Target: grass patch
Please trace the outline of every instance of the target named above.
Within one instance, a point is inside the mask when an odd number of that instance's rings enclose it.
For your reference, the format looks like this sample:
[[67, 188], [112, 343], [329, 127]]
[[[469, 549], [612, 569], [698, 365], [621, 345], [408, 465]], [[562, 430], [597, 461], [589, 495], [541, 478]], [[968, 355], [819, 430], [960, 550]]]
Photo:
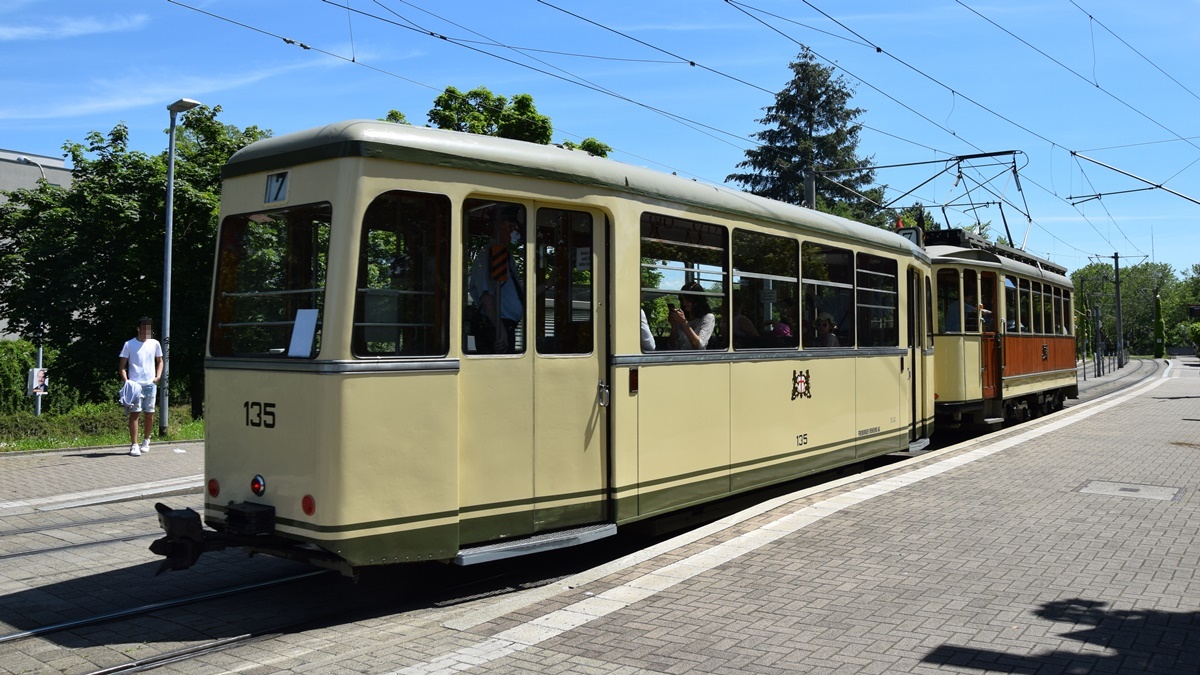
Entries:
[[[64, 414], [44, 414], [35, 417], [30, 411], [0, 416], [0, 452], [105, 446], [129, 445], [128, 416], [121, 408], [110, 404], [86, 404], [75, 408]], [[204, 419], [191, 419], [189, 406], [170, 407], [169, 423], [166, 435], [159, 438], [157, 430], [159, 419], [155, 419], [155, 435], [151, 442], [203, 440], [204, 436]]]

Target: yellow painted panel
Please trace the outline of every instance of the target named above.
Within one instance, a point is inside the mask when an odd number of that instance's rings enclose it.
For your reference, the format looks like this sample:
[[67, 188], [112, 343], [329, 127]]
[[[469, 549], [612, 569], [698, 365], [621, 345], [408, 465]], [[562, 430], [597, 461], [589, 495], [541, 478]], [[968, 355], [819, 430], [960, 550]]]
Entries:
[[934, 369], [935, 373], [934, 382], [934, 389], [939, 403], [958, 402], [966, 400], [966, 391], [964, 379], [964, 359], [962, 338], [957, 336], [944, 335], [935, 335], [934, 340], [935, 346]]
[[[900, 419], [901, 396], [910, 397], [908, 384], [900, 369], [900, 356], [884, 356], [880, 357], [860, 357], [854, 361], [856, 368], [854, 376], [856, 391], [854, 398], [856, 411], [855, 436], [860, 443], [875, 443], [877, 437], [904, 427], [908, 421]], [[896, 450], [900, 447], [900, 438], [896, 439]]]
[[[769, 457], [785, 455], [794, 460], [797, 452], [825, 452], [832, 446], [854, 442], [854, 411], [847, 403], [855, 398], [854, 359], [826, 359], [800, 361], [744, 362], [732, 364], [733, 464], [739, 465]], [[792, 399], [793, 375], [796, 370], [807, 371], [811, 396]]]
[[1049, 389], [1075, 386], [1077, 381], [1074, 371], [1068, 371], [1035, 375], [1011, 379], [1003, 381], [1003, 398], [1008, 399]]
[[[221, 504], [249, 501], [275, 506], [278, 517], [325, 525], [340, 524], [344, 518], [334, 482], [342, 470], [340, 447], [340, 400], [332, 390], [333, 379], [306, 373], [209, 369], [206, 374], [206, 419], [205, 464], [206, 478], [216, 478], [222, 490], [214, 501]], [[319, 504], [314, 518], [303, 515], [299, 501], [306, 494], [312, 494]], [[256, 474], [266, 478], [267, 491], [260, 497], [251, 493], [250, 484]]]
[[963, 395], [963, 400], [983, 400], [982, 384], [983, 386], [982, 337], [976, 334], [963, 336], [958, 338], [962, 344], [963, 357], [962, 361]]
[[[640, 391], [638, 395], [639, 443], [639, 481], [644, 489], [647, 483], [672, 479], [672, 483], [700, 480], [723, 476], [727, 478], [730, 459], [729, 434], [729, 365], [724, 363], [682, 365], [644, 366], [640, 368]], [[726, 480], [724, 491], [729, 490]]]
[[[560, 504], [546, 499], [561, 499], [566, 495], [583, 493], [587, 494], [570, 499], [567, 503], [600, 500], [606, 477], [605, 453], [608, 409], [599, 404], [598, 388], [602, 373], [599, 356], [592, 355], [580, 357], [538, 357], [535, 369], [534, 425], [536, 429], [534, 476], [535, 493], [541, 507]], [[555, 526], [570, 524], [559, 522]]]
[[459, 427], [460, 504], [465, 508], [488, 506], [481, 514], [529, 512], [529, 531], [532, 531], [533, 463], [533, 384], [532, 353], [514, 357], [463, 358], [460, 368]]
[[456, 512], [458, 505], [458, 463], [457, 381], [452, 371], [433, 373], [389, 373], [348, 375], [339, 377], [344, 408], [342, 415], [342, 439], [337, 449], [342, 455], [342, 471], [336, 478], [335, 488], [342, 497], [345, 521], [351, 523], [404, 518], [434, 513]]

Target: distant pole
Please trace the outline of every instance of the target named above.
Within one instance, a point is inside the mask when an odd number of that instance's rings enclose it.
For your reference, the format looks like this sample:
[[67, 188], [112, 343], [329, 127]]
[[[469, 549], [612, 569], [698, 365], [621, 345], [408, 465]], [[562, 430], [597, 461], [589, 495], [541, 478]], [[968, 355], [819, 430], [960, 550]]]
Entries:
[[1154, 358], [1162, 358], [1165, 356], [1165, 327], [1161, 312], [1161, 304], [1158, 287], [1154, 288], [1153, 305], [1154, 335]]
[[199, 102], [189, 99], [181, 99], [167, 107], [170, 115], [166, 209], [163, 298], [162, 337], [163, 359], [163, 371], [160, 386], [159, 436], [165, 436], [168, 424], [169, 386], [170, 328], [172, 260], [173, 238], [173, 206], [176, 120], [178, 113], [197, 107]]
[[1117, 356], [1117, 369], [1121, 368], [1125, 365], [1124, 356], [1124, 341], [1122, 319], [1122, 308], [1120, 288], [1120, 280], [1119, 253], [1114, 252], [1115, 284], [1115, 313]]
[[[37, 382], [37, 374], [43, 369], [43, 352], [41, 332], [41, 326], [39, 322], [38, 336], [37, 357], [37, 363], [34, 378], [34, 385], [36, 388]], [[35, 391], [34, 393], [35, 403], [35, 416], [40, 416], [42, 405], [42, 396]]]

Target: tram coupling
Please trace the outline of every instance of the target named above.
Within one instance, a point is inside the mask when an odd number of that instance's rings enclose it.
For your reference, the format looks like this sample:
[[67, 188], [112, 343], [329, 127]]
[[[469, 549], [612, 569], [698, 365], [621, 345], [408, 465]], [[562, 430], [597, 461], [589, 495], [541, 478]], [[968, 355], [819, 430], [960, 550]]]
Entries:
[[228, 543], [209, 536], [218, 533], [205, 531], [201, 523], [200, 515], [191, 508], [173, 509], [163, 503], [156, 503], [155, 508], [158, 513], [159, 523], [166, 535], [152, 543], [149, 548], [151, 552], [165, 557], [156, 572], [156, 576], [168, 570], [184, 570], [194, 565], [202, 553], [221, 550], [228, 547]]
[[338, 555], [310, 544], [298, 543], [275, 535], [275, 511], [271, 506], [246, 502], [227, 504], [225, 522], [222, 530], [206, 529], [202, 524], [200, 514], [191, 508], [175, 509], [161, 503], [155, 503], [159, 523], [166, 535], [150, 544], [151, 552], [165, 557], [155, 575], [166, 571], [187, 569], [196, 563], [201, 554], [232, 548], [241, 548], [251, 555], [261, 553], [337, 571], [346, 576], [354, 576], [355, 569]]

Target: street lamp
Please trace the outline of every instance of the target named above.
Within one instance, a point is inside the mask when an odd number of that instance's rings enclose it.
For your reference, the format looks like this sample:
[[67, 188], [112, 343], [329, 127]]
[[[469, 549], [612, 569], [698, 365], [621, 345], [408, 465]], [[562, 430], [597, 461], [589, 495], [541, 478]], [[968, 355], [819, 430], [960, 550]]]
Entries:
[[165, 436], [168, 425], [170, 330], [173, 219], [174, 167], [175, 155], [175, 135], [176, 121], [178, 113], [190, 110], [200, 105], [198, 101], [182, 98], [167, 107], [170, 114], [167, 187], [166, 198], [166, 226], [164, 264], [162, 335], [163, 359], [163, 372], [160, 390], [160, 403], [159, 430], [160, 436]]
[[26, 156], [19, 156], [16, 160], [20, 163], [37, 166], [41, 174], [42, 180], [46, 180], [46, 174], [43, 166], [39, 163], [32, 160]]
[[[42, 325], [39, 318], [37, 338], [37, 359], [36, 372], [40, 371], [43, 367], [42, 329]], [[17, 156], [17, 163], [36, 166], [39, 170], [43, 181], [46, 181], [46, 174], [43, 166], [39, 163], [26, 156]], [[41, 396], [35, 393], [35, 416], [40, 416], [42, 405], [42, 401]]]

